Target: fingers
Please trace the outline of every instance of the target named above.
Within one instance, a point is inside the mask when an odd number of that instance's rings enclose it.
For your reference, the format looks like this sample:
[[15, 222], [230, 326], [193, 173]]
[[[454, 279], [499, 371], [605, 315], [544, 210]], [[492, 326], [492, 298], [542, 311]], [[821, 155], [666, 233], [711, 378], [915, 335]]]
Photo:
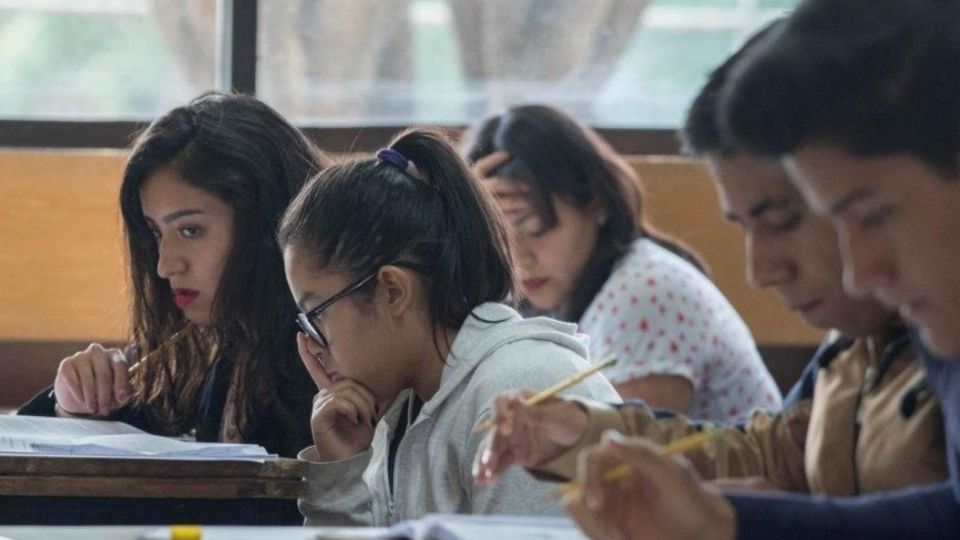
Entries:
[[316, 354], [310, 351], [311, 341], [312, 339], [303, 332], [298, 332], [296, 337], [298, 353], [311, 378], [319, 389], [325, 389], [332, 385], [332, 382], [324, 370]]
[[114, 383], [113, 389], [117, 404], [121, 405], [125, 404], [131, 395], [132, 391], [129, 378], [128, 369], [128, 364], [122, 352], [118, 349], [112, 349], [109, 351]]
[[110, 356], [101, 348], [93, 358], [91, 364], [94, 371], [94, 381], [96, 396], [96, 416], [108, 416], [114, 407], [115, 402], [113, 393], [114, 379], [114, 372]]
[[508, 394], [496, 398], [493, 404], [493, 418], [496, 428], [485, 440], [475, 462], [475, 480], [481, 484], [491, 484], [496, 482], [503, 471], [514, 465], [530, 467], [539, 466], [556, 457], [579, 441], [586, 429], [587, 423], [586, 412], [574, 403], [563, 400], [555, 400], [534, 406], [527, 405], [527, 400], [534, 392], [526, 390], [518, 393]]
[[497, 151], [480, 159], [474, 164], [473, 169], [475, 173], [478, 177], [483, 178], [490, 176], [492, 172], [512, 159], [512, 157], [507, 151]]
[[516, 463], [514, 448], [519, 442], [514, 436], [514, 417], [518, 408], [525, 407], [524, 401], [520, 394], [508, 394], [496, 398], [493, 405], [493, 417], [495, 424], [495, 429], [489, 434], [480, 448], [475, 475], [481, 485], [495, 484], [503, 470]]
[[85, 404], [79, 376], [75, 364], [65, 360], [60, 363], [54, 385], [54, 389], [57, 402], [61, 409], [68, 414], [88, 414], [91, 412]]
[[615, 467], [622, 464], [629, 468], [629, 477], [619, 481], [633, 483], [634, 489], [641, 490], [643, 485], [656, 486], [656, 489], [676, 493], [702, 490], [694, 472], [676, 459], [665, 455], [650, 441], [640, 438], [626, 438], [620, 434], [610, 431], [605, 433], [599, 445], [581, 454], [578, 473], [583, 486], [583, 494], [588, 508], [595, 510], [600, 508], [605, 504], [612, 487], [618, 482], [604, 477]]
[[500, 396], [495, 399], [493, 409], [495, 425], [495, 431], [502, 436], [508, 436], [512, 434], [513, 430], [515, 411], [523, 405], [522, 400], [519, 399], [515, 393], [510, 395]]
[[612, 459], [618, 460], [629, 466], [639, 475], [650, 480], [655, 485], [699, 485], [699, 479], [687, 460], [680, 455], [672, 457], [663, 454], [658, 447], [648, 440], [640, 438], [627, 438], [611, 432], [605, 435]]
[[609, 485], [604, 478], [607, 472], [619, 463], [619, 452], [611, 443], [611, 437], [619, 435], [613, 434], [604, 434], [599, 445], [583, 452], [578, 457], [578, 478], [583, 488], [583, 497], [588, 509], [595, 511], [604, 506]]
[[[125, 400], [130, 393], [126, 364], [121, 352], [116, 349], [107, 350], [98, 344], [91, 344], [88, 348], [65, 359], [61, 363], [54, 385], [59, 405], [65, 412], [75, 414], [91, 414], [99, 416], [107, 416]], [[123, 400], [117, 397], [121, 392], [125, 396]]]
[[376, 399], [370, 391], [352, 379], [341, 379], [320, 391], [317, 395], [314, 402], [314, 414], [320, 413], [322, 409], [330, 410], [356, 424], [365, 423], [374, 427], [378, 419], [376, 415], [377, 408]]
[[578, 526], [585, 535], [594, 540], [615, 538], [614, 534], [611, 534], [610, 528], [604, 526], [604, 520], [588, 509], [582, 497], [578, 494], [571, 494], [563, 499], [563, 503], [568, 514], [577, 524]]
[[[356, 423], [364, 422], [372, 426], [376, 424], [375, 409], [376, 401], [372, 394], [365, 388], [351, 380], [343, 380], [343, 385], [335, 390], [337, 397], [349, 402], [356, 411]], [[339, 380], [337, 384], [342, 383]]]

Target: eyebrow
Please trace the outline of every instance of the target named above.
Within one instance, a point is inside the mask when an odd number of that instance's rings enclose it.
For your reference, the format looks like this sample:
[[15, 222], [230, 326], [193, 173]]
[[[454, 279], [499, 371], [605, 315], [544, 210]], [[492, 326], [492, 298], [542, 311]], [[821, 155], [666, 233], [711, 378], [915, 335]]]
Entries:
[[851, 206], [873, 195], [873, 191], [868, 188], [861, 188], [843, 198], [831, 206], [830, 211], [830, 215], [838, 215], [844, 213]]
[[[778, 199], [770, 198], [763, 199], [748, 210], [747, 215], [752, 219], [756, 218], [768, 211], [785, 207], [792, 203], [792, 199], [788, 197], [783, 197]], [[740, 217], [736, 213], [730, 212], [725, 212], [724, 217], [729, 221], [739, 221]]]
[[162, 221], [167, 224], [168, 224], [180, 218], [187, 216], [199, 214], [203, 214], [205, 211], [198, 209], [183, 209], [169, 214], [162, 218]]

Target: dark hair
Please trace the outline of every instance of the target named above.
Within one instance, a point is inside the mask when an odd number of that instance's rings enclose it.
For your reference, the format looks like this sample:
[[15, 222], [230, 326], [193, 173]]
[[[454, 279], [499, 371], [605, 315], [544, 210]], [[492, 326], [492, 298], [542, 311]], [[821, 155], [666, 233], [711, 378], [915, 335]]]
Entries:
[[523, 183], [531, 188], [534, 205], [548, 227], [556, 226], [557, 219], [551, 196], [556, 195], [577, 208], [584, 209], [594, 202], [601, 203], [607, 212], [607, 221], [601, 226], [596, 246], [574, 287], [565, 317], [569, 320], [578, 320], [610, 275], [615, 262], [629, 250], [630, 243], [637, 237], [647, 237], [682, 257], [702, 271], [706, 268], [691, 250], [657, 232], [645, 222], [642, 210], [642, 191], [639, 179], [629, 165], [595, 132], [557, 109], [540, 105], [525, 105], [511, 108], [486, 120], [473, 129], [465, 145], [467, 158], [474, 161], [500, 150], [508, 152], [512, 159], [492, 173], [499, 177]]
[[680, 132], [681, 141], [684, 153], [696, 156], [704, 156], [708, 154], [731, 154], [737, 151], [732, 142], [721, 131], [718, 115], [718, 101], [719, 95], [727, 80], [730, 70], [749, 51], [773, 31], [785, 22], [786, 18], [777, 18], [749, 37], [742, 46], [709, 74], [706, 82], [692, 102], [685, 119], [684, 125]]
[[908, 152], [947, 176], [957, 174], [960, 148], [960, 2], [953, 0], [806, 0], [780, 29], [769, 36], [732, 70], [729, 83], [721, 94], [720, 120], [736, 141], [755, 153], [775, 156], [790, 153], [806, 143], [821, 141], [831, 143], [856, 156], [877, 156]]
[[278, 233], [279, 244], [285, 249], [290, 246], [309, 251], [316, 269], [328, 269], [356, 278], [376, 271], [380, 266], [400, 261], [412, 262], [422, 267], [427, 284], [429, 311], [433, 327], [459, 328], [475, 306], [488, 301], [502, 302], [513, 290], [511, 257], [505, 232], [497, 209], [483, 187], [444, 136], [434, 131], [415, 129], [401, 132], [389, 146], [415, 165], [416, 172], [409, 172], [386, 160], [372, 159], [348, 162], [330, 167], [311, 180], [287, 210]]
[[[232, 244], [214, 300], [210, 325], [165, 349], [163, 361], [149, 362], [135, 377], [134, 406], [143, 408], [156, 424], [174, 433], [192, 425], [198, 394], [212, 356], [233, 358], [235, 365], [235, 394], [239, 400], [241, 433], [258, 410], [274, 401], [281, 406], [309, 381], [295, 349], [295, 307], [286, 288], [281, 253], [273, 238], [283, 211], [307, 179], [323, 167], [327, 161], [317, 148], [271, 108], [252, 97], [210, 92], [158, 118], [135, 139], [120, 191], [120, 204], [125, 228], [133, 300], [131, 325], [134, 348], [142, 352], [156, 349], [187, 322], [174, 304], [169, 282], [157, 276], [158, 246], [141, 210], [140, 190], [153, 173], [166, 167], [177, 171], [188, 184], [215, 195], [234, 210]], [[301, 424], [303, 419], [290, 416], [289, 421]]]

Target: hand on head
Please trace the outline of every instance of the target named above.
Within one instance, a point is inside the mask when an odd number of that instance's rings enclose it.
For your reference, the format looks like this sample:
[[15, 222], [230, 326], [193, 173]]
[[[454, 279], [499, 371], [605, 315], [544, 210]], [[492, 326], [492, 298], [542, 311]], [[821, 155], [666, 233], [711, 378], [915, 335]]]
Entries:
[[493, 412], [495, 427], [480, 446], [474, 461], [473, 472], [475, 481], [479, 484], [491, 484], [496, 482], [504, 470], [513, 465], [533, 467], [547, 463], [578, 443], [586, 431], [588, 418], [585, 411], [575, 402], [557, 399], [534, 406], [528, 406], [524, 401], [534, 393], [528, 390], [501, 396], [494, 401]]
[[106, 349], [99, 344], [94, 343], [83, 350], [61, 361], [54, 383], [54, 390], [58, 406], [64, 413], [105, 417], [118, 408], [125, 404], [131, 395], [127, 361], [119, 349]]
[[497, 169], [511, 160], [512, 156], [505, 151], [500, 150], [495, 152], [477, 160], [473, 165], [472, 170], [479, 178], [485, 178], [492, 175], [491, 174]]
[[[578, 480], [583, 489], [570, 494], [564, 501], [567, 511], [589, 537], [609, 539], [646, 538], [689, 540], [698, 539], [731, 539], [735, 537], [736, 523], [732, 506], [715, 488], [701, 484], [695, 472], [683, 459], [665, 456], [652, 444], [641, 438], [627, 438], [609, 431], [598, 446], [581, 453], [578, 466]], [[630, 475], [614, 480], [603, 479], [608, 470], [622, 463], [631, 467]]]

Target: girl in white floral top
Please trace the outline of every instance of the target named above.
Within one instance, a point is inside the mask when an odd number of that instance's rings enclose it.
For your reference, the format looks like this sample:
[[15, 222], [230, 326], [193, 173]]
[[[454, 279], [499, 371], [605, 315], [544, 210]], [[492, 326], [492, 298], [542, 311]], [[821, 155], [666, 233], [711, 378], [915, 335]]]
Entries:
[[696, 419], [730, 422], [743, 421], [753, 408], [778, 411], [782, 396], [762, 362], [750, 332], [734, 309], [707, 277], [697, 257], [686, 248], [654, 231], [643, 219], [640, 182], [631, 168], [594, 132], [558, 110], [543, 106], [517, 106], [484, 122], [473, 133], [466, 152], [498, 202], [510, 226], [523, 304], [527, 313], [544, 313], [580, 324], [580, 330], [591, 337], [590, 352], [594, 362], [615, 353], [620, 362], [605, 372], [624, 399], [639, 398], [656, 407], [682, 412]]

